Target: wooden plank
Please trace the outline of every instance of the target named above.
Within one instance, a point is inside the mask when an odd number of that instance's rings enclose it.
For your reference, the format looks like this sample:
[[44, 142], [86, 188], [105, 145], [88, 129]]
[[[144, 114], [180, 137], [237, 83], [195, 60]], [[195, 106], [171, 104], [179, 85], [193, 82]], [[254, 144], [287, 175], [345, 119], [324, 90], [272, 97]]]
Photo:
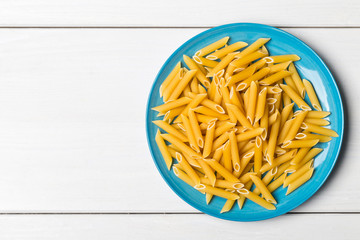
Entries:
[[126, 1], [110, 0], [105, 1], [97, 0], [64, 0], [60, 2], [55, 0], [14, 0], [10, 1], [1, 1], [0, 6], [1, 11], [0, 18], [0, 26], [206, 26], [210, 27], [233, 22], [256, 22], [279, 26], [360, 26], [360, 2], [355, 0], [322, 0], [318, 1], [308, 0], [295, 0], [290, 2], [285, 0], [269, 1], [264, 0], [254, 1], [245, 1], [227, 0], [222, 2], [201, 0], [197, 1], [185, 0], [178, 3], [164, 0], [147, 1], [143, 0]]
[[[165, 212], [196, 211], [177, 197], [166, 185], [155, 168], [149, 153], [145, 137], [145, 107], [151, 84], [161, 66], [168, 56], [182, 43], [203, 29], [0, 29], [0, 157], [2, 166], [0, 170], [0, 212]], [[348, 137], [345, 141], [345, 152], [339, 160], [335, 170], [322, 190], [296, 211], [359, 211], [360, 186], [357, 182], [357, 171], [360, 167], [358, 156], [360, 111], [355, 111], [360, 87], [358, 79], [359, 53], [360, 29], [285, 29], [300, 37], [314, 47], [331, 67], [342, 89], [347, 108], [354, 110], [348, 113]], [[143, 198], [152, 195], [150, 199]]]
[[220, 239], [239, 239], [239, 237], [257, 240], [263, 239], [276, 240], [290, 237], [295, 240], [312, 239], [356, 239], [360, 233], [358, 225], [360, 215], [287, 215], [266, 221], [256, 222], [246, 222], [242, 223], [219, 220], [202, 214], [195, 215], [24, 215], [0, 216], [0, 239], [34, 240], [51, 239], [55, 240], [72, 239], [115, 239], [175, 239]]

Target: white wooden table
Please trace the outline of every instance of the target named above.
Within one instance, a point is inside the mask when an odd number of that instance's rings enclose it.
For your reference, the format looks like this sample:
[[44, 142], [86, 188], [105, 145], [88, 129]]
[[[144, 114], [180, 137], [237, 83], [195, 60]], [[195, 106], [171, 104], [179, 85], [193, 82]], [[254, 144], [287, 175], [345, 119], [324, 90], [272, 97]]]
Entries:
[[[155, 0], [151, 1], [91, 0], [2, 0], [0, 6], [0, 239], [187, 239], [237, 239], [245, 237], [253, 239], [357, 239], [360, 233], [360, 191], [359, 176], [360, 112], [359, 108], [360, 30], [360, 2], [356, 0], [242, 1], [175, 1]], [[342, 153], [331, 176], [319, 192], [304, 204], [286, 215], [262, 222], [240, 223], [220, 220], [200, 213], [179, 199], [162, 180], [150, 156], [145, 137], [145, 106], [151, 84], [163, 63], [173, 51], [189, 38], [211, 27], [231, 22], [256, 22], [277, 26], [297, 36], [314, 48], [330, 67], [341, 89], [346, 111], [346, 133]]]

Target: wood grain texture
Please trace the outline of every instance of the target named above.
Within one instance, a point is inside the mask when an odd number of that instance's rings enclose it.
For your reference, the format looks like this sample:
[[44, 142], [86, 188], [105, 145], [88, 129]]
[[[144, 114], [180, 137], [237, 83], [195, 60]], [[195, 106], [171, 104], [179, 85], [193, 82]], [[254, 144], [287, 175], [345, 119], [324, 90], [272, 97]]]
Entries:
[[[241, 223], [220, 220], [202, 214], [194, 215], [185, 215], [40, 215], [34, 215], [0, 216], [0, 238], [6, 240], [14, 239], [19, 240], [43, 240], [47, 239], [58, 240], [73, 240], [83, 239], [92, 240], [105, 239], [109, 240], [126, 239], [140, 240], [145, 239], [171, 239], [175, 240], [190, 239], [230, 239], [228, 240], [243, 238], [256, 240], [265, 239], [274, 240], [291, 238], [295, 240], [312, 239], [344, 240], [356, 238], [360, 233], [358, 226], [360, 215], [287, 215], [266, 221]], [[289, 223], [286, 228], [285, 222]]]
[[285, 0], [269, 1], [265, 0], [251, 1], [238, 1], [234, 0], [214, 1], [201, 0], [197, 1], [185, 0], [177, 2], [162, 0], [147, 1], [143, 0], [124, 1], [114, 0], [74, 0], [6, 0], [0, 2], [0, 26], [128, 26], [215, 26], [228, 23], [239, 22], [253, 22], [264, 23], [277, 26], [360, 26], [360, 2], [352, 0], [320, 0], [316, 1], [310, 0], [295, 0], [290, 2]]
[[[157, 72], [168, 56], [182, 43], [204, 29], [0, 29], [0, 162], [0, 212], [191, 212], [196, 211], [181, 200], [167, 187], [157, 171], [149, 153], [145, 137], [145, 110], [148, 93]], [[358, 146], [360, 142], [360, 112], [356, 111], [360, 86], [358, 79], [360, 29], [295, 29], [285, 29], [307, 42], [322, 56], [333, 72], [341, 88], [347, 109], [353, 110], [347, 114], [349, 132], [345, 139], [344, 150], [330, 179], [318, 193], [295, 211], [307, 212], [346, 211], [359, 211], [360, 186], [356, 181], [360, 164], [358, 160]], [[152, 195], [151, 199], [143, 198]]]

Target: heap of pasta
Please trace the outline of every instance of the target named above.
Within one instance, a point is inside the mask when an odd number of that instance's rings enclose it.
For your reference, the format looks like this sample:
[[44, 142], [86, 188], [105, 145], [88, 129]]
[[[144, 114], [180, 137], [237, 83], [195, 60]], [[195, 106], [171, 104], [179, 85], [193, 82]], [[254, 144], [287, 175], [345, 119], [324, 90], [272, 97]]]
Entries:
[[[224, 213], [231, 210], [236, 200], [241, 210], [246, 198], [269, 210], [275, 210], [276, 200], [271, 193], [281, 186], [287, 187], [286, 196], [292, 192], [311, 178], [314, 170], [313, 164], [314, 158], [323, 149], [314, 147], [318, 142], [327, 142], [338, 136], [336, 132], [323, 126], [330, 124], [325, 118], [331, 113], [323, 111], [312, 84], [307, 80], [301, 79], [293, 62], [301, 59], [296, 55], [286, 55], [270, 56], [265, 46], [270, 38], [260, 38], [250, 45], [244, 42], [237, 42], [227, 46], [229, 37], [225, 37], [197, 51], [193, 57], [182, 56], [187, 68], [178, 63], [162, 84], [160, 88], [160, 95], [165, 103], [153, 108], [163, 119], [152, 122], [167, 133], [156, 132], [156, 141], [168, 168], [173, 170], [176, 176], [200, 192], [206, 194], [206, 201], [209, 205], [213, 195], [228, 199], [220, 212]], [[308, 104], [304, 99], [307, 94], [311, 104]], [[173, 165], [173, 158], [178, 162]]]

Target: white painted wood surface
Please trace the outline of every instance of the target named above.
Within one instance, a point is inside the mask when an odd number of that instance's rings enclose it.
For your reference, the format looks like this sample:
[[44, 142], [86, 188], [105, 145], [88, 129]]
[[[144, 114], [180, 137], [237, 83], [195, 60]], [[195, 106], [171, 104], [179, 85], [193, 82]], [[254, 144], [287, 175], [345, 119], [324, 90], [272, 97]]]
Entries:
[[298, 0], [290, 1], [284, 0], [270, 1], [266, 0], [250, 1], [225, 0], [220, 1], [197, 0], [199, 1], [185, 0], [176, 2], [164, 0], [155, 0], [151, 1], [137, 0], [128, 1], [118, 0], [43, 0], [1, 0], [0, 5], [0, 26], [128, 26], [214, 26], [234, 22], [257, 22], [280, 26], [360, 26], [360, 2], [355, 0]]
[[[0, 212], [192, 212], [196, 211], [181, 200], [167, 187], [154, 166], [145, 140], [145, 110], [147, 97], [154, 78], [166, 58], [185, 41], [204, 29], [0, 29], [0, 157], [2, 165], [0, 169]], [[340, 158], [330, 179], [316, 195], [295, 211], [308, 212], [344, 212], [359, 211], [360, 186], [357, 179], [360, 163], [358, 159], [358, 146], [360, 142], [360, 112], [357, 107], [360, 86], [358, 78], [360, 29], [319, 29], [298, 28], [286, 30], [301, 38], [317, 51], [330, 67], [343, 91], [343, 97], [348, 108], [348, 127], [350, 131], [344, 145], [345, 153]], [[344, 218], [360, 219], [353, 216]]]
[[302, 240], [306, 239], [349, 240], [357, 239], [360, 233], [358, 225], [360, 215], [286, 215], [274, 219], [258, 222], [251, 222], [243, 223], [220, 220], [202, 214], [192, 215], [185, 215], [30, 215], [0, 216], [0, 235], [2, 240], [62, 240], [66, 239], [83, 240], [95, 240], [104, 239], [108, 240], [129, 239], [135, 240], [152, 239], [170, 239], [174, 240], [193, 239], [206, 239], [210, 240], [225, 239], [231, 240], [244, 239], [263, 239], [276, 240], [283, 239]]

